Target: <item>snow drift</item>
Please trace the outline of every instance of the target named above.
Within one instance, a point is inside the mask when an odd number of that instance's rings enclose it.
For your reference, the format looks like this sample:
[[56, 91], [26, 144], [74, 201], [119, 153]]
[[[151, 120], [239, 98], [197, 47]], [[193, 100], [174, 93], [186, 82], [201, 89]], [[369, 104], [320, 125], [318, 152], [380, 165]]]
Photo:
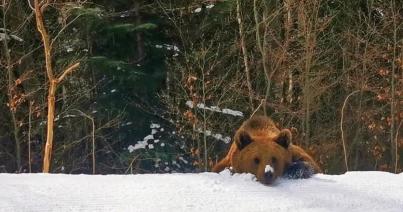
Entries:
[[403, 212], [403, 174], [394, 174], [382, 172], [350, 172], [343, 175], [328, 175], [318, 174], [309, 179], [292, 180], [282, 179], [277, 180], [273, 186], [265, 186], [255, 181], [251, 174], [239, 174], [231, 175], [227, 170], [219, 174], [212, 173], [190, 174], [155, 174], [133, 175], [94, 175], [36, 174], [0, 174], [0, 211], [163, 211], [227, 211], [231, 212], [238, 211], [344, 211], [390, 211]]

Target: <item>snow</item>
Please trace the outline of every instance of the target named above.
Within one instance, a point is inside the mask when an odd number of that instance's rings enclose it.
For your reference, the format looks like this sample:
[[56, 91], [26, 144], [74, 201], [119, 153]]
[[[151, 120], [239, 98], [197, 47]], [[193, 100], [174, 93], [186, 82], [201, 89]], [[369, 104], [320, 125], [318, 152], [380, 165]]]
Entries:
[[[216, 112], [230, 115], [234, 116], [238, 116], [243, 117], [243, 112], [230, 109], [226, 108], [222, 109], [222, 110], [217, 106], [213, 106], [209, 107], [202, 103], [198, 103], [196, 106], [197, 108], [207, 110], [214, 112]], [[185, 104], [190, 108], [194, 108], [194, 104], [192, 101], [188, 100]]]
[[[197, 8], [192, 12], [195, 13], [200, 13], [202, 10], [202, 8]], [[212, 4], [210, 4], [206, 6], [206, 9], [210, 9], [214, 7], [216, 5]]]
[[223, 108], [222, 113], [226, 114], [230, 114], [230, 115], [243, 117], [243, 113], [242, 112], [229, 109], [224, 109]]
[[224, 143], [228, 144], [231, 140], [231, 138], [229, 136], [223, 137], [223, 135], [218, 133], [214, 134], [213, 134], [211, 130], [202, 131], [204, 130], [200, 128], [197, 128], [196, 131], [197, 132], [204, 134], [209, 137], [212, 137], [216, 139], [217, 140], [223, 141]]
[[253, 176], [249, 174], [239, 174], [231, 175], [227, 169], [219, 174], [211, 173], [189, 174], [154, 174], [132, 175], [76, 175], [54, 174], [0, 174], [0, 211], [145, 211], [207, 211], [260, 211], [264, 212], [273, 211], [392, 211], [401, 212], [403, 208], [403, 174], [394, 174], [382, 172], [350, 172], [343, 175], [325, 175], [319, 174], [310, 179], [298, 180], [279, 179], [273, 186], [265, 186], [255, 181]]
[[194, 13], [198, 13], [201, 12], [202, 8], [196, 8], [194, 11]]
[[13, 39], [19, 42], [23, 42], [25, 41], [21, 38], [15, 35], [10, 33], [10, 30], [2, 28], [0, 28], [0, 41]]
[[215, 5], [213, 4], [209, 4], [211, 5], [207, 5], [206, 8], [209, 9], [213, 8]]
[[266, 165], [265, 169], [265, 173], [268, 172], [272, 172], [273, 174], [274, 170], [272, 167], [273, 166], [268, 165]]
[[154, 136], [152, 135], [146, 135], [148, 136], [144, 137], [144, 141], [146, 141], [154, 139]]
[[[144, 149], [148, 146], [149, 149], [154, 149], [154, 145], [152, 144], [148, 144], [148, 141], [152, 140], [154, 143], [158, 143], [159, 141], [159, 139], [155, 139], [154, 135], [155, 136], [158, 132], [158, 130], [159, 128], [162, 133], [163, 129], [160, 125], [155, 123], [151, 123], [150, 125], [151, 133], [143, 138], [143, 140], [139, 141], [136, 142], [134, 146], [133, 145], [129, 145], [127, 148], [127, 150], [131, 153], [136, 150], [139, 149]], [[132, 122], [129, 122], [122, 126], [133, 124], [132, 123]], [[165, 146], [165, 143], [163, 146], [161, 143], [161, 147]]]
[[[132, 145], [129, 145], [128, 148], [127, 148], [130, 153], [132, 153], [135, 149], [136, 151], [137, 147]], [[136, 143], [136, 145], [137, 145], [137, 144]]]
[[131, 153], [135, 150], [139, 149], [143, 149], [146, 148], [147, 144], [148, 146], [148, 141], [147, 143], [148, 140], [145, 140], [141, 141], [137, 141], [135, 145], [133, 146], [134, 145], [129, 145], [127, 148], [130, 153]]
[[150, 126], [151, 129], [156, 128], [160, 128], [160, 125], [155, 123], [152, 123]]
[[154, 46], [159, 49], [160, 49], [164, 48], [169, 51], [181, 52], [180, 51], [180, 50], [178, 46], [169, 44], [164, 44], [160, 45], [158, 44]]

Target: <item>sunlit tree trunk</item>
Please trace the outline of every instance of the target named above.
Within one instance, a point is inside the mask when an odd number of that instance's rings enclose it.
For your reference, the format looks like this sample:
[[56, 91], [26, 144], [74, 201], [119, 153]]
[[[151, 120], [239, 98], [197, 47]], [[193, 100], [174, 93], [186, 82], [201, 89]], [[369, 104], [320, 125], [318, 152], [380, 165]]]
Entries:
[[68, 68], [64, 70], [60, 76], [56, 78], [54, 75], [52, 64], [52, 48], [49, 37], [48, 33], [44, 24], [43, 11], [48, 6], [49, 2], [47, 1], [39, 2], [39, 0], [34, 1], [35, 14], [37, 29], [41, 35], [42, 40], [44, 47], [45, 58], [46, 64], [46, 71], [48, 79], [49, 84], [48, 93], [48, 103], [47, 126], [47, 135], [44, 154], [43, 167], [43, 173], [49, 173], [50, 171], [51, 160], [53, 143], [54, 131], [55, 104], [55, 97], [58, 84], [63, 81], [66, 75], [74, 71], [79, 67], [79, 63], [75, 63]]

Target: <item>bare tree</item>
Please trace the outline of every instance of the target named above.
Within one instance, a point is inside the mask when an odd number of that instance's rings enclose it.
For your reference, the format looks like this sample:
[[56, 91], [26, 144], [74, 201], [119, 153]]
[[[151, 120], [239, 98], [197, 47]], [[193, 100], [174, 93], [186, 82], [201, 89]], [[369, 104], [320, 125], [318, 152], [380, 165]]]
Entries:
[[391, 9], [392, 13], [393, 31], [393, 39], [392, 43], [393, 47], [393, 57], [391, 71], [391, 89], [390, 87], [391, 93], [391, 101], [390, 106], [391, 120], [390, 135], [391, 155], [393, 159], [394, 157], [394, 164], [395, 174], [397, 171], [398, 151], [398, 147], [397, 143], [395, 139], [395, 129], [396, 111], [395, 107], [396, 103], [396, 90], [395, 81], [396, 65], [395, 67], [397, 56], [397, 43], [398, 45], [397, 34], [398, 30], [397, 23], [397, 17], [398, 19], [395, 9], [396, 5], [395, 7], [396, 2], [393, 0], [390, 4]]
[[15, 143], [15, 153], [17, 172], [21, 171], [21, 150], [20, 127], [18, 122], [17, 113], [17, 107], [21, 104], [23, 100], [22, 96], [18, 94], [16, 83], [16, 77], [13, 68], [14, 66], [12, 57], [10, 53], [11, 51], [8, 42], [13, 39], [16, 40], [20, 40], [20, 38], [16, 36], [11, 34], [9, 28], [8, 30], [7, 17], [8, 13], [12, 5], [10, 1], [3, 0], [2, 5], [2, 15], [3, 13], [2, 22], [2, 27], [0, 40], [4, 41], [3, 42], [3, 51], [5, 59], [5, 67], [7, 74], [7, 85], [8, 107], [11, 115], [11, 119], [13, 127], [13, 135]]
[[253, 99], [253, 92], [251, 80], [249, 63], [249, 59], [246, 45], [243, 18], [242, 20], [241, 5], [241, 1], [237, 0], [236, 5], [237, 3], [237, 17], [239, 33], [240, 43], [243, 56], [244, 67], [247, 80], [247, 84], [249, 97], [249, 102], [251, 110], [252, 111], [254, 110]]
[[43, 1], [35, 0], [34, 4], [37, 29], [41, 35], [42, 41], [44, 46], [44, 50], [46, 66], [46, 72], [48, 79], [49, 84], [48, 93], [48, 98], [47, 129], [47, 133], [45, 149], [44, 153], [43, 166], [43, 172], [47, 174], [50, 170], [52, 152], [54, 132], [55, 103], [55, 97], [57, 88], [59, 84], [63, 81], [66, 76], [74, 71], [79, 67], [80, 63], [78, 62], [70, 66], [63, 71], [59, 76], [55, 76], [55, 73], [53, 69], [52, 60], [53, 55], [52, 52], [52, 46], [48, 32], [44, 24], [44, 20], [43, 13], [45, 9], [49, 6], [49, 1]]

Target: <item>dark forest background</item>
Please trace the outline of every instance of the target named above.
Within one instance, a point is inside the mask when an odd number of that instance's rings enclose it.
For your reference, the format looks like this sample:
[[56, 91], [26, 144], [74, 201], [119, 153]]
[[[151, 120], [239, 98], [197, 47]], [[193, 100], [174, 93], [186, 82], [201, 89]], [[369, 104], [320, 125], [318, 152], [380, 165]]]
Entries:
[[[68, 1], [51, 0], [43, 13], [53, 50], [52, 56], [54, 72], [59, 73], [70, 64], [79, 61], [80, 67], [64, 79], [57, 87], [53, 153], [51, 173], [140, 173], [195, 172], [209, 170], [213, 164], [225, 154], [236, 128], [256, 111], [270, 115], [279, 127], [291, 128], [294, 134], [293, 142], [307, 149], [321, 165], [326, 173], [335, 174], [350, 170], [378, 170], [399, 172], [403, 170], [403, 20], [403, 1], [399, 0], [212, 0], [90, 0]], [[45, 70], [45, 60], [42, 40], [37, 28], [32, 0], [0, 0], [0, 172], [41, 172], [46, 133], [48, 80]]]

